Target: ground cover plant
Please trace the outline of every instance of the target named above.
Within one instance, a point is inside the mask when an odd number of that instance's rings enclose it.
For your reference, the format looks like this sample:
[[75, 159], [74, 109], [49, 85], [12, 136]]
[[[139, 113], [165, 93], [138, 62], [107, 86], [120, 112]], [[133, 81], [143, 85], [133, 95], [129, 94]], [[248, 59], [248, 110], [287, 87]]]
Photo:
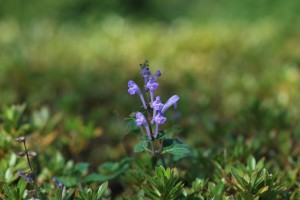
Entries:
[[[37, 155], [36, 151], [28, 149], [28, 140], [35, 144], [36, 148], [53, 141], [55, 136], [52, 132], [58, 121], [50, 118], [46, 110], [42, 110], [31, 117], [25, 114], [26, 105], [6, 107], [2, 110], [1, 136], [2, 154], [6, 156], [1, 161], [1, 185], [3, 189], [1, 199], [108, 199], [112, 198], [125, 199], [250, 199], [299, 199], [297, 161], [288, 159], [289, 165], [288, 171], [283, 171], [276, 167], [280, 161], [273, 159], [269, 152], [261, 151], [261, 145], [265, 141], [246, 142], [241, 138], [221, 150], [215, 147], [206, 151], [200, 151], [196, 148], [185, 144], [176, 134], [181, 130], [176, 126], [165, 130], [161, 128], [167, 120], [165, 111], [173, 106], [176, 108], [180, 99], [179, 95], [173, 95], [163, 104], [160, 96], [154, 95], [159, 87], [158, 78], [162, 75], [159, 70], [152, 76], [148, 61], [140, 65], [141, 69], [140, 75], [144, 82], [143, 87], [139, 87], [133, 80], [128, 81], [128, 94], [139, 96], [142, 111], [136, 110], [127, 118], [128, 134], [132, 134], [139, 138], [138, 142], [133, 147], [134, 154], [126, 156], [115, 162], [106, 162], [96, 167], [91, 167], [90, 163], [84, 162], [65, 161], [57, 146], [63, 148], [64, 138], [60, 137], [56, 144], [51, 147], [44, 147], [43, 155]], [[41, 133], [45, 131], [51, 133], [45, 136], [33, 135], [37, 131]], [[82, 129], [91, 129], [88, 124]], [[275, 149], [279, 151], [286, 151], [283, 149]], [[56, 152], [53, 156], [53, 147]], [[256, 159], [253, 153], [260, 158]], [[18, 156], [26, 159], [17, 159]], [[88, 136], [93, 138], [93, 133]]]
[[284, 1], [274, 0], [251, 1], [189, 1], [145, 1], [138, 3], [134, 1], [105, 1], [90, 3], [81, 0], [71, 1], [64, 0], [57, 2], [46, 0], [29, 3], [12, 1], [1, 1], [0, 7], [0, 199], [225, 199], [300, 199], [299, 179], [300, 106], [299, 13], [300, 5], [298, 0]]

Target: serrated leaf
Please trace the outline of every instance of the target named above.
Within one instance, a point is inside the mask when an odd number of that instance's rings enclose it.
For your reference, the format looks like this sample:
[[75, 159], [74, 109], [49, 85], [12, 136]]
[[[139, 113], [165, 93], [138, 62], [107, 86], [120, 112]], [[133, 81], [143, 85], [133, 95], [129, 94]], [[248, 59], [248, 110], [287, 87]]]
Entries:
[[146, 150], [148, 145], [148, 141], [146, 140], [142, 140], [141, 142], [136, 145], [135, 144], [134, 151], [136, 153], [142, 152]]
[[175, 144], [171, 146], [166, 148], [161, 152], [164, 153], [169, 153], [175, 156], [179, 159], [184, 157], [191, 152], [190, 151], [189, 149], [186, 145], [182, 144]]

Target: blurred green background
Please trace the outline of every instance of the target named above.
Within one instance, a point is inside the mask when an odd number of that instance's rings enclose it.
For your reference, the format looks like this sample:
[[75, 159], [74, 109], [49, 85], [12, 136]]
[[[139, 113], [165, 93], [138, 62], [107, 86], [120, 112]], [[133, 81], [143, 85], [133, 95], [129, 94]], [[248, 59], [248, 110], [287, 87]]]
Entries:
[[[199, 148], [220, 147], [236, 142], [237, 137], [249, 144], [253, 138], [264, 137], [259, 142], [259, 154], [269, 155], [272, 148], [277, 148], [285, 140], [278, 136], [297, 127], [300, 114], [300, 11], [300, 1], [263, 0], [259, 1], [219, 0], [195, 0], [185, 1], [181, 0], [151, 1], [128, 0], [104, 1], [63, 0], [57, 1], [49, 0], [39, 1], [1, 0], [0, 5], [0, 104], [5, 105], [26, 103], [28, 114], [36, 110], [56, 117], [62, 121], [56, 130], [56, 139], [63, 135], [69, 135], [68, 148], [63, 151], [70, 158], [98, 163], [106, 160], [117, 159], [123, 156], [124, 151], [132, 151], [132, 145], [121, 147], [120, 142], [127, 139], [126, 117], [132, 112], [140, 109], [140, 103], [137, 97], [131, 97], [127, 92], [127, 81], [132, 79], [142, 84], [139, 74], [139, 64], [148, 58], [152, 72], [161, 69], [160, 87], [158, 93], [164, 102], [173, 94], [178, 94], [181, 98], [176, 111], [170, 111], [167, 115], [169, 120], [165, 128], [177, 125], [181, 128], [177, 136], [185, 139], [188, 144]], [[289, 154], [300, 152], [291, 144], [284, 152]], [[106, 153], [100, 158], [94, 158], [100, 150]], [[85, 133], [87, 142], [77, 141], [76, 137], [81, 139]], [[91, 139], [89, 133], [94, 134], [96, 139]]]

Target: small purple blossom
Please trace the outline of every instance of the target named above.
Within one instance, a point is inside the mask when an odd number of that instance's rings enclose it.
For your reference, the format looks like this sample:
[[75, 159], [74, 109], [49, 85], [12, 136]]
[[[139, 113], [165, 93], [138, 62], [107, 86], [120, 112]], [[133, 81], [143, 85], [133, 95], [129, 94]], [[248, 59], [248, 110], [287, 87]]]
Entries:
[[161, 101], [159, 96], [157, 96], [155, 101], [153, 101], [152, 105], [153, 111], [153, 115], [151, 123], [153, 124], [154, 123], [154, 119], [156, 115], [156, 112], [162, 110], [162, 109], [164, 105]]
[[19, 176], [23, 176], [24, 175], [22, 171], [23, 170], [18, 170], [18, 172], [17, 172]]
[[32, 183], [34, 182], [34, 180], [32, 176], [30, 176], [30, 174], [23, 173], [22, 170], [18, 170], [18, 175], [22, 177], [27, 181], [25, 182]]
[[151, 77], [150, 78], [146, 85], [146, 88], [151, 91], [154, 91], [158, 88], [159, 84], [157, 83], [155, 78]]
[[159, 96], [157, 96], [155, 101], [154, 101], [152, 105], [153, 109], [157, 110], [161, 110], [162, 109], [164, 105], [161, 100]]
[[159, 76], [160, 78], [161, 74], [160, 70], [157, 70], [154, 76], [154, 79], [157, 80], [158, 78]]
[[144, 67], [141, 69], [141, 73], [140, 73], [143, 78], [144, 78], [145, 86], [149, 80], [149, 75], [150, 77], [151, 73], [149, 69], [150, 68]]
[[170, 97], [163, 107], [161, 111], [163, 113], [170, 107], [171, 107], [173, 104], [175, 109], [176, 109], [178, 100], [180, 99], [178, 95], [172, 95], [174, 96]]
[[62, 189], [64, 185], [60, 182], [58, 181], [56, 177], [53, 177], [52, 180], [57, 186], [58, 188]]
[[156, 129], [154, 137], [156, 138], [158, 134], [158, 131], [159, 125], [164, 124], [166, 122], [167, 118], [163, 116], [162, 112], [160, 110], [157, 115], [154, 117], [154, 121], [156, 122]]
[[131, 95], [133, 95], [137, 93], [139, 96], [142, 102], [144, 108], [147, 109], [147, 107], [142, 93], [140, 89], [136, 83], [134, 81], [130, 80], [128, 83], [128, 93]]
[[151, 107], [153, 102], [154, 96], [154, 91], [158, 88], [159, 84], [157, 83], [155, 78], [151, 77], [150, 78], [147, 84], [146, 85], [146, 89], [150, 91], [150, 96], [151, 104], [150, 103]]
[[161, 112], [157, 112], [159, 113], [155, 116], [154, 120], [156, 123], [162, 125], [160, 124], [164, 124], [167, 119], [166, 116], [165, 118]]
[[139, 126], [144, 125], [148, 122], [147, 121], [144, 115], [140, 112], [138, 112], [138, 114], [137, 112], [135, 116], [136, 118], [136, 124]]
[[137, 112], [135, 116], [136, 118], [135, 123], [136, 121], [137, 126], [142, 126], [142, 124], [145, 128], [148, 136], [149, 141], [150, 139], [151, 141], [152, 137], [149, 125], [145, 117], [141, 112]]

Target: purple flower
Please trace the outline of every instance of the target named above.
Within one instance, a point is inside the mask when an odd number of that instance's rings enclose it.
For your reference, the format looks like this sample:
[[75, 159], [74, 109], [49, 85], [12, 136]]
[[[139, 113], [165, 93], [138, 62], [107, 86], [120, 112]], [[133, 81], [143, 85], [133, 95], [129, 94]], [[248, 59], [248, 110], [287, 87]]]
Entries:
[[151, 141], [152, 137], [149, 125], [147, 122], [146, 118], [145, 117], [141, 112], [137, 112], [135, 116], [136, 118], [135, 122], [136, 121], [137, 126], [142, 126], [142, 124], [145, 128], [148, 136], [149, 141], [150, 139]]
[[146, 88], [151, 91], [155, 91], [158, 87], [159, 85], [160, 84], [156, 83], [156, 79], [152, 77], [150, 77], [150, 78], [146, 85]]
[[18, 170], [18, 175], [22, 177], [26, 180], [26, 182], [31, 183], [35, 182], [34, 181], [33, 177], [29, 174], [23, 173], [22, 170]]
[[141, 112], [137, 112], [135, 116], [136, 118], [136, 124], [139, 126], [144, 125], [148, 122], [147, 121], [145, 117]]
[[158, 131], [159, 125], [164, 124], [166, 122], [167, 118], [163, 116], [162, 112], [160, 110], [157, 115], [154, 117], [154, 121], [156, 122], [156, 129], [154, 137], [156, 138], [158, 134]]
[[149, 75], [150, 77], [151, 73], [149, 69], [150, 68], [145, 67], [141, 69], [141, 74], [140, 72], [141, 76], [144, 78], [145, 86], [149, 80]]
[[161, 76], [161, 74], [160, 70], [157, 70], [154, 76], [154, 79], [157, 80], [157, 78]]
[[158, 96], [157, 96], [155, 101], [154, 101], [152, 105], [153, 109], [157, 110], [161, 110], [162, 109], [164, 105], [161, 101], [160, 97]]
[[152, 77], [151, 76], [147, 84], [146, 85], [146, 89], [149, 90], [150, 90], [150, 94], [151, 104], [150, 103], [151, 107], [153, 102], [154, 96], [154, 91], [158, 88], [159, 84], [157, 82], [156, 84], [156, 79]]
[[180, 99], [178, 95], [173, 95], [173, 96], [168, 99], [168, 100], [164, 105], [161, 111], [163, 113], [170, 107], [171, 107], [173, 104], [175, 109], [176, 109], [178, 100]]
[[166, 116], [165, 118], [161, 112], [157, 112], [159, 113], [155, 116], [154, 120], [156, 123], [162, 125], [160, 124], [164, 124], [167, 119]]
[[162, 105], [162, 103], [159, 96], [157, 96], [155, 102], [154, 100], [152, 104], [153, 112], [153, 116], [151, 121], [152, 125], [154, 123], [154, 119], [156, 115], [156, 112], [162, 110], [162, 109], [164, 105], [163, 103]]
[[136, 83], [134, 81], [130, 80], [128, 83], [128, 93], [131, 95], [133, 95], [137, 93], [139, 96], [142, 102], [144, 108], [147, 109], [147, 107], [142, 93], [140, 89]]
[[25, 174], [21, 171], [23, 170], [18, 170], [18, 174], [19, 176], [23, 176]]
[[52, 180], [57, 186], [58, 188], [62, 189], [64, 185], [60, 182], [58, 181], [56, 177], [53, 177]]

